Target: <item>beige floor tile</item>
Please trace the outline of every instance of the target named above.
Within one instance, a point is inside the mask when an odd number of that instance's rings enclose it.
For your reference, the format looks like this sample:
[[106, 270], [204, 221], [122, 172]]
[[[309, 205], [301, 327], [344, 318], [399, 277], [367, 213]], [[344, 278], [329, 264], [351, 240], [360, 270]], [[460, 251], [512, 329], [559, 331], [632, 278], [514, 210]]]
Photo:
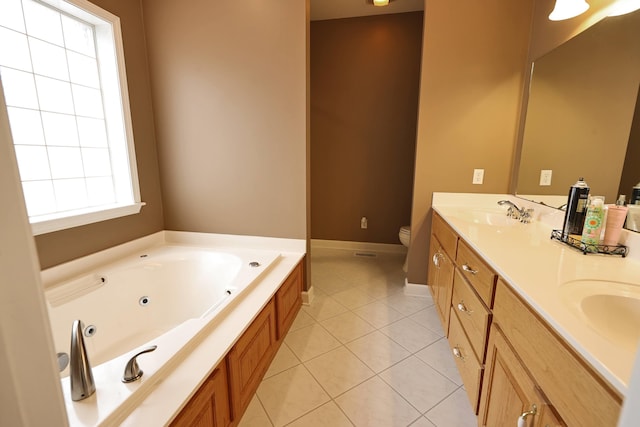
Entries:
[[453, 356], [446, 337], [441, 339], [418, 352], [414, 355], [444, 375], [459, 386], [463, 384]]
[[352, 427], [353, 425], [346, 416], [334, 402], [329, 402], [291, 423], [286, 427]]
[[378, 377], [373, 377], [335, 399], [336, 403], [356, 426], [365, 426], [406, 427], [420, 417], [420, 413], [405, 400], [393, 389]]
[[329, 296], [316, 296], [310, 305], [306, 305], [302, 307], [303, 311], [318, 321], [324, 320], [337, 315], [348, 311], [348, 309], [342, 305], [333, 298]]
[[336, 348], [341, 345], [339, 341], [318, 323], [302, 328], [287, 334], [284, 341], [286, 344], [300, 360], [304, 362]]
[[374, 297], [380, 299], [386, 298], [395, 294], [401, 293], [403, 289], [403, 285], [398, 283], [393, 282], [384, 277], [379, 277], [361, 285], [359, 288], [363, 290]]
[[367, 293], [363, 290], [359, 288], [352, 288], [337, 293], [332, 296], [343, 305], [348, 308], [352, 310], [370, 303], [376, 300], [373, 296]]
[[342, 346], [325, 354], [304, 363], [306, 367], [330, 396], [335, 397], [375, 375], [375, 373], [370, 369], [359, 359], [350, 352], [346, 347]]
[[435, 332], [441, 336], [444, 336], [444, 332], [435, 304], [414, 314], [408, 317], [415, 321], [419, 324]]
[[380, 301], [390, 306], [406, 316], [414, 314], [430, 306], [434, 305], [433, 299], [429, 296], [416, 296], [404, 295], [404, 293], [396, 293]]
[[273, 425], [269, 419], [261, 403], [256, 395], [254, 395], [241, 419], [240, 424], [239, 422], [238, 427], [270, 427]]
[[287, 345], [288, 344], [284, 343], [280, 347], [266, 373], [264, 378], [268, 378], [285, 370], [298, 365], [302, 362], [299, 360]]
[[323, 277], [320, 279], [312, 280], [313, 286], [328, 295], [332, 295], [353, 288], [353, 284], [351, 282], [347, 281], [340, 277], [336, 277], [335, 275], [330, 275], [332, 276]]
[[411, 355], [410, 352], [387, 336], [378, 331], [372, 333], [351, 342], [346, 345], [352, 352], [370, 368], [375, 372], [380, 372]]
[[458, 427], [473, 427], [477, 426], [477, 418], [471, 408], [466, 392], [461, 387], [459, 389], [424, 415], [437, 426]]
[[390, 325], [380, 329], [380, 331], [408, 350], [413, 353], [418, 351], [441, 338], [438, 334], [418, 324], [410, 319], [406, 318], [398, 321]]
[[376, 328], [381, 328], [390, 324], [404, 317], [401, 313], [389, 306], [381, 302], [377, 301], [354, 310], [354, 312]]
[[316, 323], [316, 320], [308, 314], [303, 310], [300, 310], [297, 315], [289, 330], [291, 332]]
[[410, 427], [436, 427], [435, 424], [431, 423], [427, 418], [423, 417], [422, 417], [412, 424], [411, 425]]
[[414, 356], [411, 356], [379, 374], [381, 378], [398, 392], [410, 403], [423, 414], [432, 408], [458, 388], [457, 385], [422, 361]]
[[258, 389], [257, 394], [266, 412], [276, 427], [283, 426], [312, 410], [319, 407], [331, 399], [304, 366], [299, 365], [267, 379], [263, 380]]
[[320, 322], [328, 331], [342, 343], [346, 343], [365, 335], [375, 330], [373, 326], [352, 312], [347, 312]]

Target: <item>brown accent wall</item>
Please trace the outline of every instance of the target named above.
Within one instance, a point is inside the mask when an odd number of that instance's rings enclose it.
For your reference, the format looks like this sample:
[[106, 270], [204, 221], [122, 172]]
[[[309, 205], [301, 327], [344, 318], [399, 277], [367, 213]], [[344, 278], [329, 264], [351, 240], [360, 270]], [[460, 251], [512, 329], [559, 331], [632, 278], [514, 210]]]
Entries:
[[640, 164], [640, 89], [636, 95], [636, 102], [633, 119], [631, 126], [630, 134], [620, 183], [617, 194], [625, 194], [627, 202], [631, 200], [633, 187], [640, 183], [640, 170], [637, 165]]
[[306, 239], [306, 2], [298, 0], [263, 1], [143, 0], [155, 114], [166, 229], [177, 230]]
[[[515, 145], [527, 58], [533, 1], [492, 0], [480, 2], [473, 0], [427, 0], [425, 4], [425, 15], [419, 112], [412, 215], [412, 241], [410, 249], [408, 280], [412, 283], [426, 283], [428, 250], [431, 216], [430, 211], [432, 194], [439, 191], [458, 192], [505, 193], [509, 186], [513, 153]], [[484, 185], [472, 185], [473, 168], [484, 168]]]
[[158, 231], [163, 229], [163, 213], [154, 129], [154, 122], [150, 91], [147, 57], [141, 5], [139, 1], [121, 0], [90, 0], [95, 4], [119, 17], [121, 21], [132, 120], [141, 197], [146, 205], [139, 214], [42, 235], [35, 237], [41, 268], [46, 268], [120, 244]]
[[[423, 12], [408, 13], [311, 22], [311, 238], [319, 239], [399, 244], [398, 233], [400, 226], [409, 224], [410, 218], [420, 73]], [[368, 229], [359, 228], [362, 215], [368, 217]]]

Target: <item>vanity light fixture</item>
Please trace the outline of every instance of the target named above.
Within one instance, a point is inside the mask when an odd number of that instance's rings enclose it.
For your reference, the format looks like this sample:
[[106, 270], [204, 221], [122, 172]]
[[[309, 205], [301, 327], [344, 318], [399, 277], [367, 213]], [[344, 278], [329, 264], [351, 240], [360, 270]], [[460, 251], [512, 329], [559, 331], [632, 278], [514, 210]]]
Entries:
[[611, 17], [612, 16], [618, 16], [630, 13], [640, 9], [640, 0], [619, 0], [609, 7], [609, 11], [607, 16]]
[[386, 6], [391, 2], [395, 0], [367, 0], [368, 5], [369, 4], [373, 4], [375, 6]]
[[549, 15], [549, 19], [553, 21], [557, 21], [569, 19], [577, 16], [581, 14], [586, 11], [590, 7], [588, 3], [584, 0], [556, 0], [555, 6], [553, 10]]

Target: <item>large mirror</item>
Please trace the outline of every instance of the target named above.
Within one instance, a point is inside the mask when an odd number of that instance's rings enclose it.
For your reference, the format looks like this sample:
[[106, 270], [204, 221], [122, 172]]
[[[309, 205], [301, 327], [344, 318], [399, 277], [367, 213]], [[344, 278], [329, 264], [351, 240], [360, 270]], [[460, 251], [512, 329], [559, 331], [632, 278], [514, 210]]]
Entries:
[[[591, 188], [591, 195], [604, 195], [607, 203], [614, 203], [619, 194], [625, 194], [629, 201], [633, 186], [640, 182], [640, 103], [638, 95], [640, 84], [640, 10], [628, 15], [606, 18], [534, 62], [521, 151], [516, 190], [518, 196], [557, 207], [565, 203], [570, 186], [582, 176]], [[551, 171], [551, 185], [541, 185], [541, 171]]]

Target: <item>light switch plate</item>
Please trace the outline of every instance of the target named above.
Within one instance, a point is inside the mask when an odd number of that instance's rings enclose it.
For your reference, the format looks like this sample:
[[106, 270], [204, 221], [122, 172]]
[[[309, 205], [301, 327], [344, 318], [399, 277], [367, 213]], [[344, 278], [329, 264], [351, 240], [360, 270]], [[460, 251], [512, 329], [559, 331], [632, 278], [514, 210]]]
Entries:
[[540, 180], [539, 185], [542, 186], [549, 186], [551, 185], [552, 177], [552, 170], [541, 170], [540, 176]]
[[474, 169], [472, 184], [483, 184], [484, 173], [484, 169]]

